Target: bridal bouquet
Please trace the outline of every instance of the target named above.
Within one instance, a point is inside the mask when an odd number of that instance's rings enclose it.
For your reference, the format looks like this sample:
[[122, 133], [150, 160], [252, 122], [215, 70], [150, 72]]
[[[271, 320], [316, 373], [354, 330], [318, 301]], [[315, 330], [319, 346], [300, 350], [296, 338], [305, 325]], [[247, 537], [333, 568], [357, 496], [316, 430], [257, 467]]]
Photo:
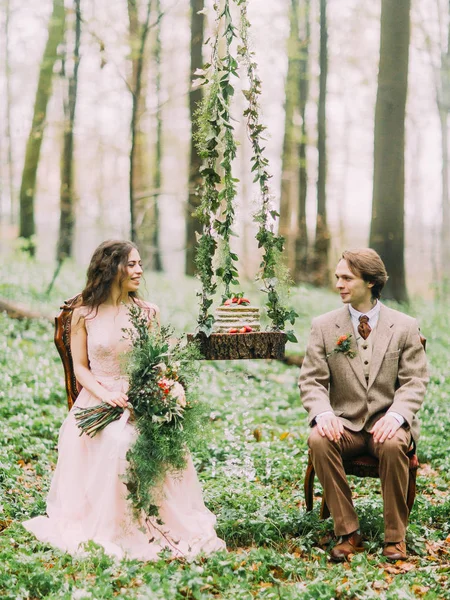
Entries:
[[[180, 340], [171, 346], [172, 329], [168, 327], [153, 330], [149, 330], [147, 313], [134, 303], [128, 310], [132, 327], [124, 330], [124, 335], [132, 341], [131, 351], [125, 355], [125, 369], [129, 377], [128, 402], [138, 433], [136, 440], [127, 453], [128, 467], [125, 477], [125, 484], [137, 516], [143, 511], [148, 516], [158, 516], [158, 491], [167, 473], [178, 474], [186, 467], [188, 445], [197, 437], [203, 408], [199, 402], [192, 399], [191, 390], [198, 377], [198, 367], [197, 360], [202, 356], [196, 346], [191, 344], [183, 346]], [[80, 431], [92, 437], [113, 421], [119, 419], [124, 409], [106, 404], [78, 410], [75, 416]]]

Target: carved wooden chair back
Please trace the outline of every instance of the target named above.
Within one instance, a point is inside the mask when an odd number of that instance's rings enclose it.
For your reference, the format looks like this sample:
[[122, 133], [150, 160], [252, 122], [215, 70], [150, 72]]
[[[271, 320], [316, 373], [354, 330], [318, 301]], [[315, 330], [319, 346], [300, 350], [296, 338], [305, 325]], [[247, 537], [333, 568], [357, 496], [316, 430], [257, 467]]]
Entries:
[[[345, 474], [363, 477], [379, 478], [379, 463], [378, 459], [368, 454], [365, 454], [343, 461]], [[410, 448], [409, 457], [409, 477], [407, 495], [407, 505], [410, 512], [414, 503], [416, 492], [416, 479], [419, 462], [415, 450], [415, 444]], [[313, 509], [315, 470], [309, 453], [307, 467], [304, 480], [304, 489], [306, 508], [307, 513]], [[330, 514], [326, 501], [325, 494], [322, 495], [320, 514], [320, 518], [323, 519], [329, 518]], [[420, 335], [420, 339], [425, 351], [426, 349], [426, 338]]]
[[70, 410], [82, 388], [76, 379], [74, 371], [70, 343], [72, 315], [75, 308], [81, 305], [81, 293], [77, 295], [65, 301], [61, 308], [61, 312], [55, 319], [55, 328], [54, 341], [62, 361], [64, 370], [68, 407]]

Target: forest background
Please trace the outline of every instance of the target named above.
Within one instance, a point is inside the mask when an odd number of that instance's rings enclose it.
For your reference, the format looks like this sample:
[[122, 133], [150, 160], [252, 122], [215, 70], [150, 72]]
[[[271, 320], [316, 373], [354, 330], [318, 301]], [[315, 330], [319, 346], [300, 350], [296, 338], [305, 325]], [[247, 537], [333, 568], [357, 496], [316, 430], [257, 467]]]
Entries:
[[[214, 35], [216, 14], [209, 0], [105, 1], [65, 2], [28, 2], [5, 0], [1, 3], [0, 70], [0, 252], [8, 252], [19, 235], [32, 241], [39, 259], [55, 262], [70, 256], [84, 266], [99, 241], [115, 236], [139, 240], [147, 265], [173, 275], [192, 273], [196, 223], [190, 215], [198, 202], [197, 188], [200, 163], [192, 136], [192, 116], [203, 91], [193, 88], [194, 72], [211, 58], [211, 44], [201, 43]], [[274, 206], [280, 209], [280, 231], [286, 238], [286, 257], [295, 280], [327, 286], [336, 257], [343, 248], [370, 244], [381, 251], [396, 288], [390, 295], [404, 301], [408, 293], [431, 297], [448, 274], [449, 218], [447, 114], [450, 107], [448, 65], [448, 4], [443, 0], [425, 0], [396, 3], [383, 3], [357, 0], [252, 2], [248, 2], [251, 44], [262, 82], [261, 119], [264, 124]], [[233, 174], [238, 179], [236, 203], [238, 237], [234, 241], [243, 275], [253, 278], [260, 260], [255, 245], [256, 224], [251, 219], [259, 200], [250, 165], [251, 149], [244, 118], [245, 100], [239, 89], [247, 87], [245, 73], [240, 73], [231, 112], [238, 148]], [[402, 186], [403, 154], [405, 163], [404, 190]], [[384, 42], [380, 58], [380, 28]], [[401, 112], [407, 92], [406, 112]], [[236, 17], [239, 8], [231, 2]]]

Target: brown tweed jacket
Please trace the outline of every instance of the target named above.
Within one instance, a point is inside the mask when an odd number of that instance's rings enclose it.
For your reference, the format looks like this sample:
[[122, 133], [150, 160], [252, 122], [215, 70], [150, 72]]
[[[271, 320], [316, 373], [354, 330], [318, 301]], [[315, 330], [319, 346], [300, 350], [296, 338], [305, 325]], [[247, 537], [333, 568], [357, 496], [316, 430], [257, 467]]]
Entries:
[[300, 375], [299, 384], [303, 404], [309, 415], [309, 422], [313, 426], [316, 415], [331, 410], [342, 419], [347, 428], [354, 431], [369, 430], [378, 419], [391, 410], [403, 416], [405, 420], [404, 427], [410, 427], [414, 440], [418, 440], [420, 427], [416, 414], [423, 401], [428, 381], [427, 360], [420, 340], [417, 320], [381, 304], [370, 368], [369, 379], [366, 383], [360, 355], [351, 358], [342, 353], [334, 353], [337, 339], [344, 334], [351, 334], [352, 350], [357, 351], [354, 332], [349, 311], [346, 306], [313, 319], [310, 337]]

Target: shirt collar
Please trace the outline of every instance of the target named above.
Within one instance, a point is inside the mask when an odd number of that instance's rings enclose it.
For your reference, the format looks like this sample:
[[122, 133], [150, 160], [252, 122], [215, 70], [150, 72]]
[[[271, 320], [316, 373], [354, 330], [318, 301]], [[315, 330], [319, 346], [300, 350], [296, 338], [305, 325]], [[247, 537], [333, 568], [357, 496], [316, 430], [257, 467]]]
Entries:
[[377, 318], [379, 314], [381, 305], [381, 304], [377, 299], [377, 301], [374, 307], [369, 311], [365, 313], [363, 313], [359, 311], [354, 308], [349, 304], [349, 309], [350, 313], [353, 318], [353, 319], [358, 320], [361, 315], [366, 315], [369, 319], [369, 321]]

